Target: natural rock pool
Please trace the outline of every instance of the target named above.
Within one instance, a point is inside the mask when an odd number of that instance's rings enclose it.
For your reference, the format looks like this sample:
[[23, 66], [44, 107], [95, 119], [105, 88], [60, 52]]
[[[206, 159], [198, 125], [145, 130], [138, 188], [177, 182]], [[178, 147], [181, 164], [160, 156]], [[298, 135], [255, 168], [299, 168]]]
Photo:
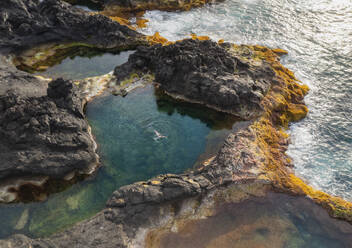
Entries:
[[198, 159], [204, 160], [214, 155], [226, 136], [230, 132], [232, 125], [236, 120], [232, 117], [192, 105], [173, 101], [168, 97], [159, 92], [155, 92], [153, 85], [149, 85], [144, 88], [137, 89], [129, 94], [124, 98], [120, 96], [113, 96], [107, 93], [97, 98], [88, 104], [86, 108], [86, 113], [93, 132], [98, 142], [103, 167], [99, 170], [96, 176], [79, 183], [64, 191], [50, 196], [47, 201], [40, 203], [35, 203], [4, 205], [0, 206], [0, 238], [13, 233], [23, 233], [33, 236], [44, 236], [62, 229], [91, 216], [103, 208], [107, 199], [111, 196], [112, 192], [121, 186], [142, 180], [148, 179], [159, 174], [174, 173], [181, 173], [197, 164]]

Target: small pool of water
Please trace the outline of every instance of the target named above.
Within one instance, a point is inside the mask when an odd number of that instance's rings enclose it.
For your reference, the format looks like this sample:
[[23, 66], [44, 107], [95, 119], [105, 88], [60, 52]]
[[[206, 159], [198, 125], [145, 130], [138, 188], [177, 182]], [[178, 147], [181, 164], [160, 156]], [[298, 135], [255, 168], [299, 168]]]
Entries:
[[160, 240], [158, 247], [165, 248], [230, 248], [234, 247], [239, 248], [329, 248], [344, 248], [351, 247], [352, 241], [352, 226], [345, 222], [330, 218], [325, 210], [308, 199], [301, 197], [294, 197], [286, 195], [274, 193], [269, 193], [265, 198], [253, 198], [240, 203], [224, 204], [218, 207], [216, 214], [205, 219], [194, 221], [190, 221], [177, 231], [164, 234]]
[[75, 80], [90, 77], [102, 75], [110, 72], [117, 66], [127, 62], [128, 58], [135, 51], [123, 51], [117, 54], [107, 53], [100, 54], [89, 57], [78, 56], [70, 57], [66, 58], [60, 63], [49, 68], [43, 72], [36, 72], [35, 75], [40, 75], [46, 77], [52, 78], [56, 78], [61, 77], [65, 79], [73, 79]]
[[98, 142], [101, 159], [103, 166], [94, 178], [86, 180], [74, 185], [65, 191], [51, 195], [47, 201], [39, 203], [0, 205], [0, 238], [16, 233], [23, 233], [33, 237], [40, 237], [45, 236], [68, 227], [79, 221], [90, 217], [105, 207], [105, 203], [112, 193], [121, 186], [142, 180], [146, 180], [159, 174], [168, 173], [181, 173], [197, 164], [200, 158], [205, 159], [213, 155], [221, 145], [224, 139], [228, 135], [235, 120], [231, 117], [223, 114], [193, 105], [177, 103], [159, 92], [155, 92], [153, 85], [149, 85], [144, 88], [139, 88], [124, 97], [107, 94], [99, 97], [87, 105], [86, 113], [93, 132]]

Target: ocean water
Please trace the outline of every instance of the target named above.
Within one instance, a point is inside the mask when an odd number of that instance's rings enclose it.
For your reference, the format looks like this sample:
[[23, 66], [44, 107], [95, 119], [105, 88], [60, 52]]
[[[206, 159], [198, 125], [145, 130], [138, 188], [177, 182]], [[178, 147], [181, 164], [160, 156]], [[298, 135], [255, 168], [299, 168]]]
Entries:
[[223, 2], [185, 12], [174, 12], [148, 11], [145, 16], [149, 20], [148, 27], [141, 31], [147, 34], [152, 34], [157, 31], [163, 36], [171, 40], [175, 40], [187, 37], [191, 33], [210, 36], [214, 40], [222, 39], [240, 44], [259, 44], [274, 48], [284, 48], [290, 53], [282, 58], [282, 64], [294, 71], [297, 77], [311, 88], [306, 100], [310, 112], [304, 120], [291, 126], [292, 143], [289, 147], [288, 153], [293, 159], [295, 166], [296, 173], [307, 182], [317, 188], [352, 201], [352, 48], [352, 0], [227, 0]]
[[152, 84], [129, 93], [126, 97], [114, 96], [108, 93], [98, 97], [87, 105], [86, 114], [94, 135], [98, 143], [98, 151], [101, 157], [102, 166], [98, 171], [97, 175], [80, 182], [59, 193], [53, 194], [44, 202], [34, 203], [7, 204], [0, 205], [0, 238], [16, 233], [22, 233], [34, 237], [42, 237], [64, 229], [79, 221], [89, 218], [105, 207], [106, 202], [113, 192], [121, 186], [147, 179], [160, 174], [171, 173], [182, 173], [196, 165], [200, 161], [208, 158], [216, 154], [224, 139], [230, 133], [233, 123], [237, 120], [232, 117], [194, 105], [176, 102], [159, 92], [155, 92]]

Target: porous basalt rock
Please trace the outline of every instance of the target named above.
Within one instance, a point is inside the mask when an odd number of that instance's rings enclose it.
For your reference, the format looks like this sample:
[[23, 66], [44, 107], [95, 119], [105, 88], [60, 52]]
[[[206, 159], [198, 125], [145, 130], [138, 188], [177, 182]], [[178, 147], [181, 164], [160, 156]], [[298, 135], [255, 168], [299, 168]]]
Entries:
[[[84, 102], [83, 98], [75, 85], [70, 81], [59, 79], [49, 82], [35, 77], [5, 65], [0, 65], [0, 179], [3, 181], [1, 185], [1, 201], [12, 201], [17, 199], [10, 194], [15, 194], [20, 185], [16, 185], [16, 178], [26, 176], [46, 176], [53, 179], [64, 179], [70, 173], [75, 172], [89, 175], [98, 166], [98, 157], [95, 151], [96, 145], [92, 137], [83, 112]], [[7, 185], [3, 185], [5, 177], [8, 181]], [[8, 192], [2, 192], [4, 187], [8, 188]], [[11, 181], [15, 182], [11, 190], [11, 185]], [[23, 185], [27, 180], [22, 180]]]
[[164, 90], [169, 94], [181, 99], [188, 101], [200, 103], [214, 109], [233, 114], [244, 119], [251, 119], [261, 114], [262, 110], [261, 101], [270, 87], [274, 72], [267, 63], [260, 63], [257, 65], [244, 60], [239, 56], [234, 55], [228, 51], [229, 44], [218, 44], [209, 40], [204, 41], [188, 39], [166, 46], [157, 45], [152, 47], [141, 47], [131, 56], [126, 64], [115, 68], [115, 75], [118, 80], [122, 80], [132, 73], [144, 73], [148, 71], [152, 72], [155, 76], [156, 82], [160, 84], [160, 88]]
[[102, 15], [93, 15], [83, 10], [73, 7], [69, 4], [58, 0], [47, 0], [43, 1], [37, 0], [6, 0], [1, 2], [0, 17], [0, 48], [13, 51], [17, 49], [30, 48], [39, 44], [53, 42], [82, 42], [98, 48], [111, 49], [124, 49], [135, 46], [138, 44], [143, 44], [144, 40], [142, 35]]

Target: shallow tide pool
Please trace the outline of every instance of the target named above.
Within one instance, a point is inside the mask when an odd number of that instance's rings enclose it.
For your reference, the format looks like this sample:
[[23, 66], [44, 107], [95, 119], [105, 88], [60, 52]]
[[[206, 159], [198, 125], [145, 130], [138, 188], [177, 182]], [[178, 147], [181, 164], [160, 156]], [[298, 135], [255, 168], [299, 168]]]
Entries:
[[111, 95], [107, 93], [97, 98], [88, 104], [86, 110], [87, 117], [92, 127], [92, 131], [99, 145], [98, 149], [101, 157], [102, 166], [96, 176], [76, 184], [62, 192], [51, 195], [45, 202], [37, 203], [0, 205], [0, 238], [15, 233], [24, 233], [33, 237], [44, 236], [63, 229], [79, 221], [90, 217], [102, 209], [113, 191], [124, 185], [142, 180], [146, 180], [156, 175], [168, 173], [181, 173], [197, 165], [199, 161], [206, 159], [215, 154], [230, 131], [235, 118], [196, 106], [173, 101], [160, 92], [156, 92], [151, 84], [143, 88], [136, 89], [125, 97]]

